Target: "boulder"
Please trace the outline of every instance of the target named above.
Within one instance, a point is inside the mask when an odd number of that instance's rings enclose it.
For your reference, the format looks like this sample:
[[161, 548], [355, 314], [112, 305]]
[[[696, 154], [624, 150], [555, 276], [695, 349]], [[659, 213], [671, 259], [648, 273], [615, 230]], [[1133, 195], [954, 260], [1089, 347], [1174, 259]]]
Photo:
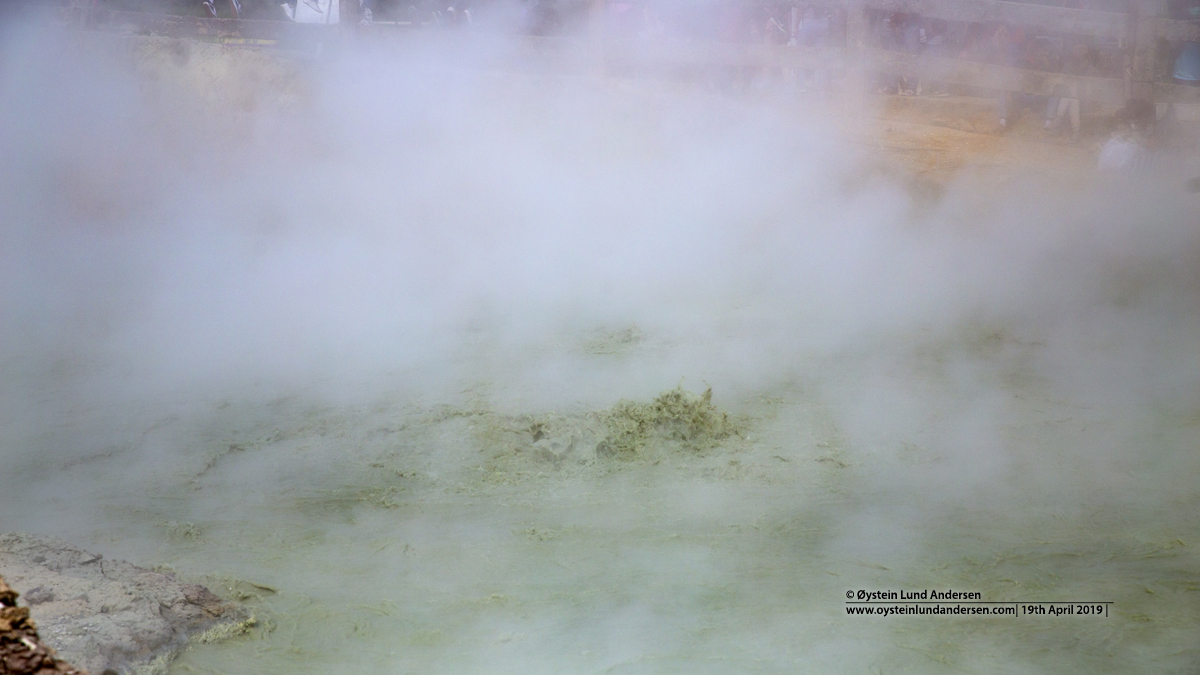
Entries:
[[28, 607], [17, 607], [18, 594], [0, 575], [0, 675], [87, 675], [59, 658], [54, 649], [42, 643]]
[[66, 660], [90, 672], [125, 671], [154, 662], [165, 663], [187, 645], [190, 637], [217, 629], [227, 634], [254, 622], [243, 607], [223, 601], [203, 586], [179, 582], [172, 574], [156, 571], [84, 551], [61, 539], [16, 533], [0, 535], [0, 573], [13, 587], [25, 590], [26, 607], [13, 607], [36, 621], [42, 639]]

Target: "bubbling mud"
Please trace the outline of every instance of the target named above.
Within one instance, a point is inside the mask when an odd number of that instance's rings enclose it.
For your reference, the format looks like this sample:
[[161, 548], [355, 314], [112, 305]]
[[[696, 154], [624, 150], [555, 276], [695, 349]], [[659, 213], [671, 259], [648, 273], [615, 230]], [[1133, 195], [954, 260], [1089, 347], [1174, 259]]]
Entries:
[[[821, 102], [728, 96], [677, 83], [605, 79], [539, 62], [526, 69], [440, 66], [435, 53], [347, 52], [328, 60], [137, 37], [75, 36], [9, 26], [0, 61], [0, 151], [0, 285], [0, 445], [0, 531], [31, 531], [204, 584], [255, 611], [249, 632], [193, 645], [168, 667], [178, 673], [522, 672], [670, 673], [919, 672], [1185, 672], [1197, 665], [1200, 426], [1200, 244], [1194, 200], [1167, 181], [1097, 178], [1084, 163], [1049, 170], [1008, 147], [1002, 172], [967, 153], [933, 191], [875, 150], [884, 132]], [[846, 593], [929, 589], [975, 592], [990, 602], [1111, 601], [1109, 616], [848, 616]]]

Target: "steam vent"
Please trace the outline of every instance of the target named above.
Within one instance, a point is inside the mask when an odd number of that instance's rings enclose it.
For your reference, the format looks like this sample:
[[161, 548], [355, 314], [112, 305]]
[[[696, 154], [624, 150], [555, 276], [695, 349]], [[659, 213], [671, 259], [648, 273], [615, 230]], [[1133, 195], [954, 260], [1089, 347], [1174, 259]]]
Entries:
[[7, 583], [1, 675], [41, 671], [132, 675], [1200, 675], [1200, 0], [0, 0], [0, 571]]

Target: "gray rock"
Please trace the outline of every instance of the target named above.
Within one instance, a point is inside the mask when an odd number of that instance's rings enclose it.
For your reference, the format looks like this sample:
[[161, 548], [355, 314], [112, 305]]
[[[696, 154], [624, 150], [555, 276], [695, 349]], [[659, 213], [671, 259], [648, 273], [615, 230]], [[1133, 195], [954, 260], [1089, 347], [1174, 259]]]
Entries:
[[55, 596], [52, 590], [42, 586], [38, 586], [25, 592], [23, 596], [27, 604], [31, 606], [55, 601]]
[[16, 533], [0, 535], [0, 574], [17, 590], [29, 589], [22, 597], [31, 607], [32, 616], [45, 643], [56, 649], [63, 659], [96, 674], [107, 669], [127, 671], [155, 662], [164, 663], [185, 647], [190, 636], [215, 629], [227, 631], [253, 621], [243, 607], [223, 601], [202, 586], [180, 583], [172, 576], [84, 551], [61, 539]]

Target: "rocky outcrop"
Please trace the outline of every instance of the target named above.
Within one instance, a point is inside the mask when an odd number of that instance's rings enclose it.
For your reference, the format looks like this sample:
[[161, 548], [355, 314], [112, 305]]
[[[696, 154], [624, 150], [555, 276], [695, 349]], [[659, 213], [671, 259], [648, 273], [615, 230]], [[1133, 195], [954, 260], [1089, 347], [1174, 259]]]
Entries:
[[17, 607], [18, 593], [0, 577], [0, 675], [88, 675], [58, 659], [55, 650], [42, 643], [38, 635], [36, 625], [30, 617], [29, 607]]
[[0, 534], [0, 573], [15, 587], [22, 589], [27, 607], [10, 608], [36, 620], [43, 639], [68, 661], [95, 673], [107, 670], [123, 671], [158, 660], [162, 663], [187, 645], [189, 637], [216, 628], [247, 627], [252, 620], [240, 606], [224, 602], [202, 586], [181, 583], [170, 575], [84, 551], [60, 539], [22, 534]]

